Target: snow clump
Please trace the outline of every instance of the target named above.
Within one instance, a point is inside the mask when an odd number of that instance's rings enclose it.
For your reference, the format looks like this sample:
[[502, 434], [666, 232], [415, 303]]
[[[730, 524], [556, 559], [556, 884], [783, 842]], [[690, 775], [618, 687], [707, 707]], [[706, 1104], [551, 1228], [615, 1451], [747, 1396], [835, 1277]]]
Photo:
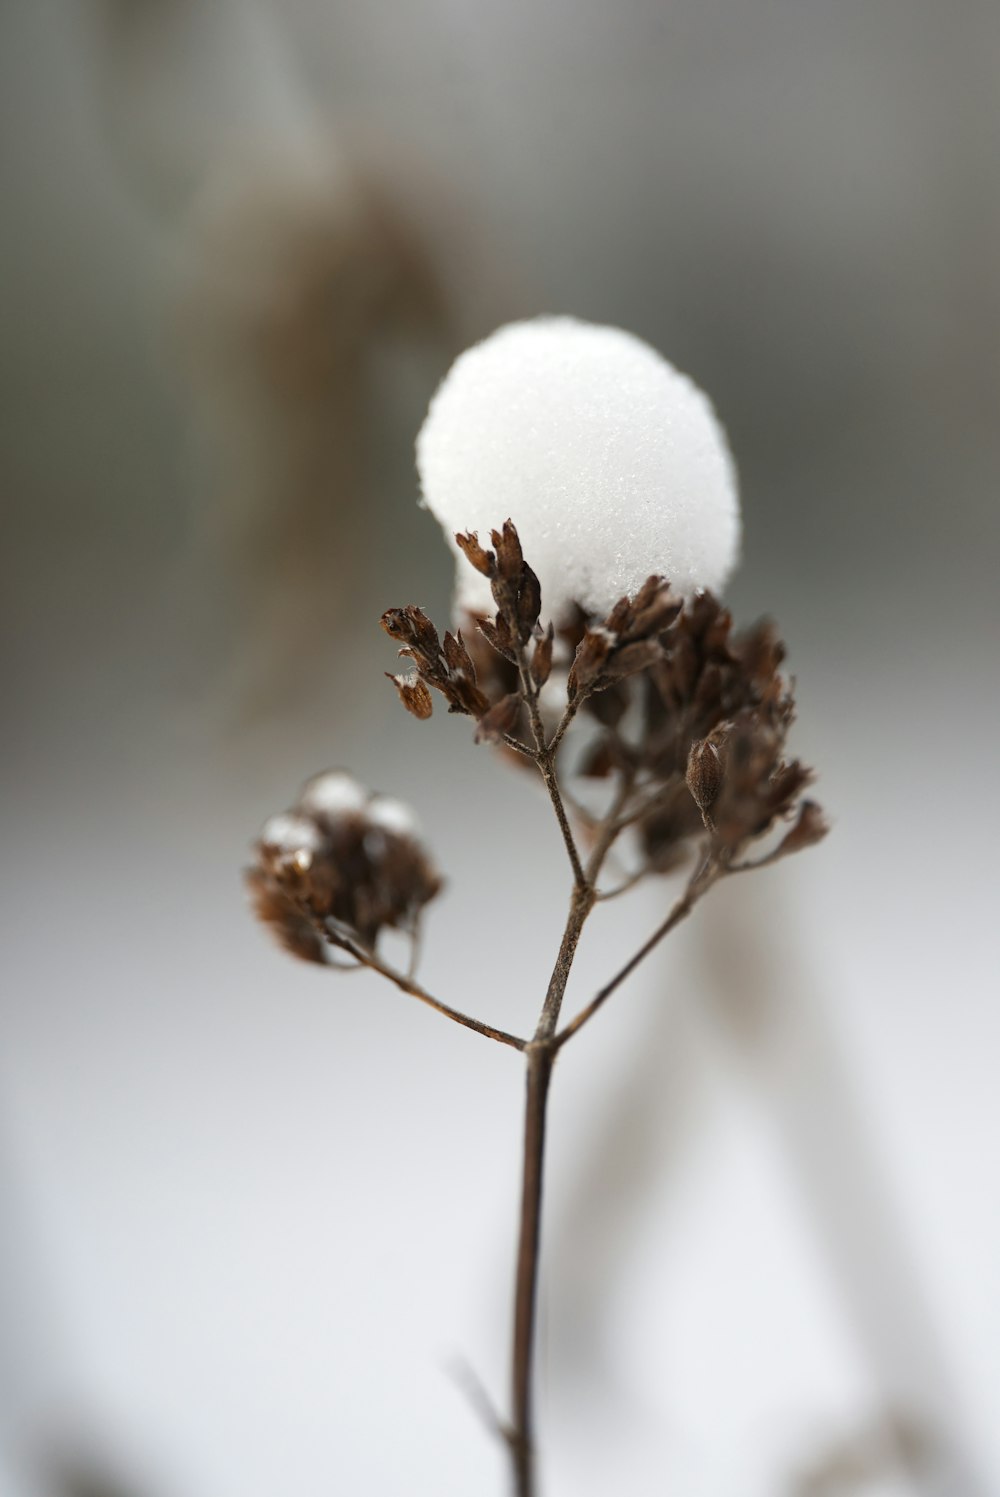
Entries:
[[552, 316], [507, 325], [459, 356], [434, 396], [417, 440], [417, 462], [424, 503], [443, 527], [458, 557], [456, 609], [493, 612], [489, 583], [460, 556], [452, 538], [454, 531], [476, 530], [485, 546], [491, 530], [510, 517], [518, 529], [525, 557], [540, 577], [544, 618], [560, 615], [573, 601], [603, 616], [624, 593], [634, 594], [651, 573], [663, 574], [683, 596], [702, 588], [721, 591], [737, 560], [740, 536], [737, 479], [726, 436], [706, 395], [650, 346], [625, 330]]

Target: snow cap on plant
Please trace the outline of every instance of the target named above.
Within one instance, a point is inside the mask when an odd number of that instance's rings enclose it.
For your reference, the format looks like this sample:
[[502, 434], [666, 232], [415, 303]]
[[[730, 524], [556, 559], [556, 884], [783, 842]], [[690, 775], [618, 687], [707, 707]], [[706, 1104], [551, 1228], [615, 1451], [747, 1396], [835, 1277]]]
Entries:
[[[650, 346], [623, 330], [563, 317], [548, 317], [506, 325], [459, 356], [433, 398], [417, 440], [417, 461], [424, 503], [444, 528], [454, 549], [454, 532], [479, 531], [487, 535], [503, 516], [511, 516], [540, 581], [547, 616], [556, 617], [575, 603], [602, 616], [621, 596], [636, 593], [651, 572], [665, 576], [680, 595], [723, 588], [738, 558], [740, 530], [737, 478], [725, 434], [706, 395]], [[493, 610], [489, 580], [463, 563], [457, 573], [457, 607], [478, 614]]]

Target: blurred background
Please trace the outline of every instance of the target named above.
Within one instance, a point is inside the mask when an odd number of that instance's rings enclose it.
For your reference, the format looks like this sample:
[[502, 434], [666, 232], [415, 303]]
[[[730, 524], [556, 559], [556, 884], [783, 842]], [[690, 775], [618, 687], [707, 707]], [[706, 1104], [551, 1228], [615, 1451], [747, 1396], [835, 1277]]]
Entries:
[[[1000, 1490], [1000, 1011], [994, 936], [1000, 427], [1000, 11], [995, 4], [794, 0], [416, 1], [365, 6], [312, 0], [4, 0], [0, 13], [3, 576], [3, 948], [0, 1095], [0, 1492], [11, 1497], [313, 1497], [337, 1493], [501, 1494], [506, 1463], [462, 1391], [474, 1375], [504, 1407], [522, 1080], [515, 1057], [441, 1021], [366, 975], [341, 977], [292, 963], [249, 920], [239, 874], [259, 825], [314, 771], [340, 763], [415, 805], [450, 885], [431, 913], [423, 975], [433, 991], [515, 1031], [532, 1024], [567, 897], [561, 847], [532, 789], [440, 713], [424, 726], [404, 716], [382, 674], [395, 660], [377, 617], [411, 600], [447, 616], [451, 565], [433, 522], [417, 508], [412, 443], [431, 392], [457, 350], [510, 317], [562, 311], [636, 331], [712, 392], [742, 473], [746, 554], [730, 598], [739, 616], [774, 613], [789, 641], [801, 712], [794, 745], [817, 768], [835, 832], [817, 852], [719, 892], [575, 1045], [554, 1092], [544, 1265], [541, 1428], [546, 1497], [676, 1493], [689, 1497], [985, 1497]], [[654, 925], [670, 891], [654, 887], [608, 910], [584, 947], [569, 1001], [583, 1001]], [[510, 887], [527, 844], [531, 885]]]

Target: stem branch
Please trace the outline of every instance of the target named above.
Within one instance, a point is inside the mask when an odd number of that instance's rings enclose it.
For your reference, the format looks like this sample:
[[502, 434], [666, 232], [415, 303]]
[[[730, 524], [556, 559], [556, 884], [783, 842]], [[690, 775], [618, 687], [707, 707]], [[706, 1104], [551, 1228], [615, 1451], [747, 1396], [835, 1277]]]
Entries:
[[648, 940], [618, 972], [572, 1020], [555, 1037], [555, 1047], [557, 1051], [594, 1016], [606, 1001], [671, 931], [685, 919], [698, 901], [724, 871], [711, 856], [693, 876], [684, 893], [675, 904], [666, 918]]
[[347, 952], [361, 964], [376, 972], [404, 992], [456, 1023], [485, 1037], [523, 1052], [529, 1044], [526, 1040], [478, 1020], [437, 999], [411, 978], [388, 964], [373, 951], [361, 946], [348, 935], [339, 931], [331, 931], [328, 925], [321, 925], [322, 933], [331, 944]]

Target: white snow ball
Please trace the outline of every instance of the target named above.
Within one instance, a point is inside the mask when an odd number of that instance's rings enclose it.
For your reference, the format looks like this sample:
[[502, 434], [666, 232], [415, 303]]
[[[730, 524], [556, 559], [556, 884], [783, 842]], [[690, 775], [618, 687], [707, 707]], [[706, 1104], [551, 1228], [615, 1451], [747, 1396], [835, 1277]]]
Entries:
[[635, 592], [651, 573], [660, 573], [686, 596], [701, 587], [721, 591], [736, 562], [741, 541], [737, 479], [726, 436], [706, 395], [650, 346], [625, 330], [556, 316], [508, 324], [459, 356], [434, 396], [416, 443], [423, 502], [444, 528], [458, 557], [457, 607], [493, 612], [489, 583], [460, 556], [452, 538], [455, 531], [475, 530], [488, 547], [490, 530], [510, 517], [518, 529], [525, 557], [540, 576], [544, 618], [559, 615], [572, 601], [605, 615], [622, 594]]
[[295, 813], [285, 812], [271, 816], [261, 830], [259, 841], [267, 854], [278, 862], [296, 862], [302, 869], [310, 866], [313, 857], [323, 847], [323, 837], [316, 825], [306, 817]]
[[306, 814], [335, 817], [363, 811], [368, 801], [368, 790], [348, 772], [343, 770], [330, 770], [314, 776], [305, 786], [299, 801], [299, 809]]
[[419, 832], [419, 824], [414, 812], [403, 802], [390, 796], [376, 795], [369, 802], [366, 809], [366, 820], [373, 826], [402, 837], [416, 837]]

